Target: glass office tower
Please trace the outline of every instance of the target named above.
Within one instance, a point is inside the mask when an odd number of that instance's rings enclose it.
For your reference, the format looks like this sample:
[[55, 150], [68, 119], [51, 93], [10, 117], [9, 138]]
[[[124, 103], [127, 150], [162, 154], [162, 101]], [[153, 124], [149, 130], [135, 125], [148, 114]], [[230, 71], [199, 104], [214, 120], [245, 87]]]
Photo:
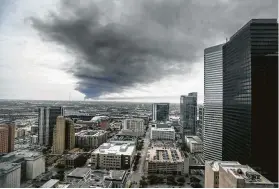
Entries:
[[169, 120], [169, 103], [155, 103], [154, 105], [153, 103], [152, 109], [152, 113], [153, 121], [164, 122]]
[[223, 47], [223, 155], [222, 153], [223, 160], [229, 160], [238, 161], [242, 164], [248, 164], [270, 180], [274, 182], [278, 182], [278, 24], [276, 19], [252, 19], [235, 34], [230, 39]]
[[207, 160], [222, 160], [222, 147], [223, 125], [222, 117], [223, 111], [222, 112], [223, 100], [223, 55], [222, 48], [223, 44], [221, 44], [216, 46], [210, 47], [204, 50], [204, 124], [204, 147], [203, 145], [204, 159]]
[[63, 116], [64, 114], [64, 108], [62, 107], [41, 107], [39, 108], [38, 117], [38, 132], [39, 144], [45, 146], [52, 146], [53, 140], [53, 131], [54, 127], [56, 124], [56, 118], [59, 116]]
[[182, 127], [183, 136], [183, 140], [185, 135], [196, 135], [197, 116], [197, 92], [192, 92], [187, 95], [189, 96], [183, 95], [180, 97], [180, 119]]

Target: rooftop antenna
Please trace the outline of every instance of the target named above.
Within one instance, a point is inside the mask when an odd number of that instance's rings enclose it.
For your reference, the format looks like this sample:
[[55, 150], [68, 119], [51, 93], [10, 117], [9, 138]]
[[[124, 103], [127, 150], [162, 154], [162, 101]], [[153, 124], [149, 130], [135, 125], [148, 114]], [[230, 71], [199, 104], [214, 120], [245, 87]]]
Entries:
[[228, 38], [226, 38], [226, 42], [228, 42]]

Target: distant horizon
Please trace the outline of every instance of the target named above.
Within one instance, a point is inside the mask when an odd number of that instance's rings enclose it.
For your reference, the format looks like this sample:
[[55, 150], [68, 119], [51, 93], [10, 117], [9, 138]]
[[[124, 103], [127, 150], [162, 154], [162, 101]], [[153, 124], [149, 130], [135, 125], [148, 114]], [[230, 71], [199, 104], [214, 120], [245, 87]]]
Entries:
[[[37, 100], [25, 99], [0, 99], [0, 101], [28, 101], [26, 102], [31, 101], [40, 101], [57, 102], [102, 102], [100, 103], [105, 102], [114, 102], [118, 103], [122, 102], [129, 103], [143, 103], [147, 104], [160, 103], [164, 103], [177, 104], [181, 104], [178, 102], [172, 102], [160, 101], [152, 102], [136, 101], [120, 100], [116, 101], [118, 100], [83, 100], [85, 101], [79, 100], [41, 100], [35, 99]], [[196, 103], [199, 105], [204, 104], [202, 103]]]

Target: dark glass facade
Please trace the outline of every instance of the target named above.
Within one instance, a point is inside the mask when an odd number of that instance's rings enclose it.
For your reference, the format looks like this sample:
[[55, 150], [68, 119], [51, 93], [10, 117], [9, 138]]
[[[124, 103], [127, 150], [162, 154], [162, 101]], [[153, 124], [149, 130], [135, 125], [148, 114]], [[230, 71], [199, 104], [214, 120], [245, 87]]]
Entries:
[[62, 116], [64, 115], [64, 111], [63, 107], [42, 107], [40, 108], [39, 109], [38, 121], [39, 127], [39, 144], [46, 146], [52, 146], [53, 140], [53, 131], [54, 127], [56, 124], [56, 119], [58, 116]]
[[231, 160], [238, 161], [243, 164], [247, 164], [255, 169], [272, 181], [278, 181], [278, 54], [278, 25], [276, 19], [253, 19], [238, 31], [223, 47], [223, 156], [222, 160]]
[[223, 112], [222, 108], [223, 104], [223, 52], [222, 50], [223, 44], [207, 48], [204, 51], [204, 123], [204, 137], [203, 141], [204, 141], [203, 151], [205, 160], [222, 160], [222, 145], [223, 127], [223, 123], [222, 116]]
[[164, 122], [169, 120], [169, 103], [160, 103], [156, 104], [153, 104], [153, 120], [161, 122], [161, 121]]
[[185, 135], [196, 135], [197, 117], [197, 93], [195, 92], [191, 93], [189, 93], [188, 96], [184, 96], [184, 95], [180, 97], [180, 119], [182, 127], [183, 133], [183, 139]]

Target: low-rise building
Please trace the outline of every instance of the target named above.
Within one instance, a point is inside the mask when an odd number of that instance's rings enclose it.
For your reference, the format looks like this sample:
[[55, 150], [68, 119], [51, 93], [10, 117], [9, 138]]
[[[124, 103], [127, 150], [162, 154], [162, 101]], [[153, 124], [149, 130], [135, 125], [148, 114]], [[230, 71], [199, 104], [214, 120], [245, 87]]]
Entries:
[[50, 180], [43, 184], [40, 188], [57, 188], [59, 184], [59, 180], [57, 179], [50, 179]]
[[86, 181], [89, 179], [90, 179], [91, 175], [91, 168], [77, 168], [72, 171], [72, 172], [67, 175], [67, 182], [71, 183], [75, 182]]
[[134, 157], [136, 153], [136, 146], [133, 144], [128, 143], [124, 144], [114, 143], [104, 143], [97, 149], [92, 153], [92, 166], [96, 168], [106, 169], [117, 170], [129, 169], [131, 167]]
[[0, 163], [0, 187], [3, 188], [20, 188], [21, 174], [21, 164], [19, 163], [13, 163], [3, 162], [5, 163]]
[[137, 143], [137, 137], [128, 135], [124, 135], [120, 133], [118, 134], [113, 136], [109, 141], [109, 143], [127, 144], [130, 143], [128, 144], [132, 144], [136, 145]]
[[38, 126], [31, 126], [31, 134], [36, 135], [38, 134]]
[[107, 130], [109, 127], [109, 117], [107, 116], [96, 116], [92, 118], [91, 121], [93, 122], [93, 126], [96, 126], [102, 129], [103, 130]]
[[154, 140], [175, 140], [175, 131], [173, 127], [167, 128], [158, 128], [154, 127], [152, 128], [151, 129], [151, 139]]
[[228, 161], [206, 161], [205, 164], [205, 187], [208, 188], [272, 188], [274, 187], [273, 183], [264, 177], [247, 165], [242, 165], [238, 162]]
[[15, 138], [20, 138], [25, 136], [26, 134], [26, 130], [23, 128], [17, 128], [15, 131]]
[[63, 159], [62, 159], [61, 163], [65, 165], [66, 168], [74, 168], [79, 166], [83, 163], [81, 162], [84, 162], [84, 158], [85, 158], [83, 154], [77, 153], [73, 153], [75, 154], [70, 154], [64, 155]]
[[125, 119], [123, 122], [123, 128], [122, 132], [126, 132], [130, 134], [131, 136], [135, 136], [139, 137], [144, 135], [146, 127], [144, 124], [144, 120], [143, 119], [139, 119], [133, 118], [135, 119]]
[[112, 184], [111, 188], [125, 188], [127, 176], [127, 171], [123, 170], [111, 170], [109, 174], [109, 175], [104, 177], [104, 181], [112, 182]]
[[185, 139], [187, 146], [189, 149], [191, 153], [202, 153], [203, 151], [203, 143], [201, 139], [197, 136], [185, 136]]
[[34, 144], [38, 144], [38, 136], [36, 135], [32, 135], [31, 138], [31, 143]]
[[33, 152], [28, 150], [27, 151], [23, 151], [10, 153], [2, 157], [1, 156], [0, 162], [11, 163], [9, 164], [15, 163], [19, 163], [21, 166], [21, 172], [20, 177], [21, 175], [21, 180], [30, 180], [35, 178], [45, 172], [45, 157], [41, 154], [37, 152]]
[[176, 148], [155, 147], [152, 148], [148, 150], [147, 159], [147, 164], [148, 168], [147, 169], [148, 173], [154, 174], [158, 173], [159, 174], [168, 174], [181, 175], [188, 174], [189, 172], [189, 158], [184, 156], [177, 148]]
[[75, 138], [76, 146], [82, 148], [92, 148], [94, 149], [98, 147], [102, 144], [107, 141], [107, 138], [108, 132], [103, 130], [83, 130], [78, 133], [75, 134]]

